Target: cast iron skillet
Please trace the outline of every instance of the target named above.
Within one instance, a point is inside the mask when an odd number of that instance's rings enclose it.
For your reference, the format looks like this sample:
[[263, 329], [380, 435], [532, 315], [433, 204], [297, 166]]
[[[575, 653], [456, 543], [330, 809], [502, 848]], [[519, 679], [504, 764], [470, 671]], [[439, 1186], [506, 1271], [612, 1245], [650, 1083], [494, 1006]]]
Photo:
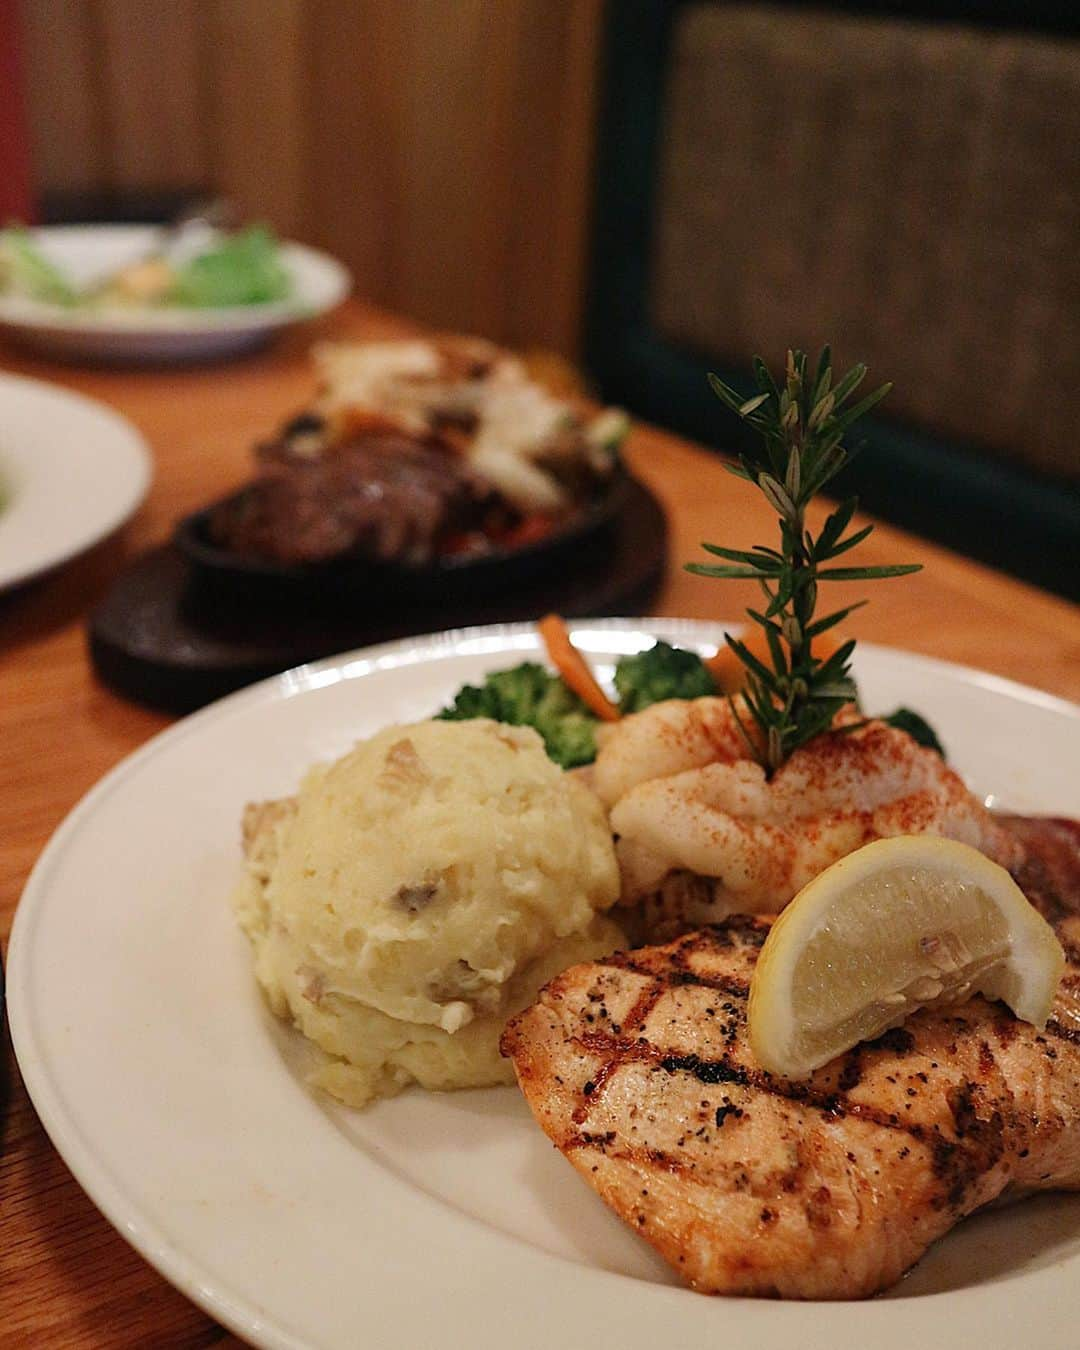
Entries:
[[173, 540], [192, 568], [193, 578], [201, 586], [212, 585], [237, 594], [281, 595], [292, 600], [352, 592], [370, 597], [391, 592], [397, 600], [410, 594], [447, 598], [501, 588], [511, 590], [550, 576], [603, 546], [604, 536], [626, 506], [632, 477], [618, 464], [600, 493], [544, 538], [513, 548], [498, 548], [482, 554], [450, 555], [419, 564], [381, 563], [358, 556], [311, 564], [293, 564], [248, 557], [213, 542], [208, 531], [211, 514], [226, 502], [241, 500], [248, 487], [177, 522]]

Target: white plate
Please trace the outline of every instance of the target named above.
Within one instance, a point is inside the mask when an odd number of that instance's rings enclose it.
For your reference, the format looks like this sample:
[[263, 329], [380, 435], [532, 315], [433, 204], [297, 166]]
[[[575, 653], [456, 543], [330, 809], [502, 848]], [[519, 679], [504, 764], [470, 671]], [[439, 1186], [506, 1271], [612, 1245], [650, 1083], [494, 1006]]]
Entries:
[[[125, 311], [114, 309], [98, 312], [67, 308], [14, 296], [0, 295], [0, 330], [23, 344], [50, 355], [91, 361], [150, 362], [206, 360], [240, 353], [265, 343], [279, 328], [323, 314], [344, 300], [352, 286], [349, 272], [331, 256], [300, 244], [286, 243], [281, 246], [282, 261], [292, 280], [292, 296], [280, 302], [218, 309], [168, 308]], [[116, 225], [50, 226], [32, 231], [37, 245], [79, 286], [149, 254], [162, 236], [155, 227]]]
[[0, 374], [0, 591], [47, 570], [95, 544], [128, 519], [145, 496], [151, 477], [151, 459], [143, 438], [129, 422], [107, 406], [61, 388], [40, 381]]
[[[361, 1114], [333, 1106], [304, 1089], [299, 1038], [268, 1015], [256, 991], [247, 944], [234, 925], [226, 899], [239, 869], [239, 816], [245, 801], [291, 791], [304, 767], [391, 721], [430, 715], [464, 682], [538, 652], [535, 631], [519, 626], [476, 630], [386, 646], [298, 670], [231, 696], [157, 737], [110, 774], [66, 820], [38, 862], [18, 909], [9, 958], [9, 1008], [18, 1061], [46, 1129], [80, 1182], [118, 1229], [177, 1287], [242, 1336], [263, 1346], [394, 1346], [468, 1350], [753, 1346], [766, 1350], [909, 1350], [918, 1344], [1044, 1350], [1075, 1344], [1080, 1308], [1080, 1197], [1052, 1196], [970, 1221], [939, 1245], [892, 1297], [861, 1303], [805, 1305], [703, 1298], [673, 1285], [664, 1265], [589, 1190], [538, 1130], [515, 1088], [440, 1095], [412, 1091]], [[940, 728], [951, 754], [981, 793], [996, 792], [1018, 810], [1080, 814], [1080, 708], [996, 678], [869, 646], [860, 652], [858, 674], [871, 709], [914, 705]], [[639, 650], [656, 634], [690, 645], [715, 642], [717, 628], [674, 621], [578, 622], [574, 637], [607, 676], [618, 653]]]

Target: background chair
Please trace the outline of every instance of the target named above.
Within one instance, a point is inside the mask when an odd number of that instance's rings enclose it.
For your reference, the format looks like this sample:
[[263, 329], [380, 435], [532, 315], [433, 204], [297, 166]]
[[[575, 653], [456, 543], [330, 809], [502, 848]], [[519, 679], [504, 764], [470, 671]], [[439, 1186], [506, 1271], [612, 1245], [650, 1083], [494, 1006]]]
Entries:
[[738, 385], [755, 351], [776, 367], [789, 344], [813, 349], [831, 340], [837, 366], [864, 359], [871, 368], [867, 389], [889, 378], [896, 386], [864, 433], [866, 447], [834, 490], [858, 493], [865, 509], [1065, 595], [1080, 596], [1080, 357], [1080, 12], [1073, 5], [979, 3], [804, 6], [706, 3], [701, 0], [626, 0], [608, 7], [585, 358], [606, 399], [725, 450], [737, 449], [742, 430], [707, 388], [709, 368]]

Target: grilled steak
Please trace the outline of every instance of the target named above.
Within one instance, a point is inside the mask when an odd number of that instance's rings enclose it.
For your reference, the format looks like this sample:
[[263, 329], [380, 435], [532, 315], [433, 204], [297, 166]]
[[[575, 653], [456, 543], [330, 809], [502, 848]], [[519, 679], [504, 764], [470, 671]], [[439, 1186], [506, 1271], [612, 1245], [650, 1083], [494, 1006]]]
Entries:
[[611, 1207], [659, 1250], [689, 1284], [704, 1292], [808, 1298], [849, 1298], [869, 1295], [890, 1285], [961, 1218], [1004, 1194], [1080, 1186], [1080, 827], [1069, 822], [1017, 820], [1012, 825], [1028, 852], [1017, 878], [1031, 899], [1058, 929], [1070, 962], [1045, 1033], [1017, 1020], [1003, 1006], [976, 999], [954, 1010], [921, 1012], [873, 1043], [862, 1044], [800, 1083], [772, 1077], [754, 1063], [745, 1023], [748, 985], [769, 921], [739, 917], [674, 941], [572, 968], [548, 985], [537, 1004], [510, 1022], [501, 1042], [539, 1125]]
[[442, 535], [474, 525], [491, 492], [454, 452], [433, 437], [416, 437], [389, 428], [361, 433], [339, 444], [309, 447], [301, 437], [287, 436], [259, 448], [259, 476], [248, 490], [222, 504], [210, 519], [212, 540], [243, 555], [289, 563], [312, 563], [350, 556], [366, 556], [378, 561], [424, 562], [435, 554]]

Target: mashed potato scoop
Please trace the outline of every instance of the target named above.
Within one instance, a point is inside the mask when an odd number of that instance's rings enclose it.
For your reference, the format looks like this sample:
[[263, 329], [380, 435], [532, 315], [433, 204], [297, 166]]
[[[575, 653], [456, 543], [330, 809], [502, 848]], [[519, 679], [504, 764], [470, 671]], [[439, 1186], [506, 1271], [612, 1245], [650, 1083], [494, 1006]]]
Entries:
[[463, 722], [434, 721], [387, 728], [334, 763], [311, 768], [295, 798], [249, 807], [245, 819], [246, 870], [235, 900], [239, 920], [253, 944], [256, 974], [274, 1012], [293, 1021], [327, 1056], [316, 1082], [356, 1106], [415, 1081], [435, 1089], [512, 1081], [512, 1072], [498, 1054], [497, 1039], [507, 1017], [531, 1002], [542, 984], [572, 962], [594, 958], [623, 944], [620, 929], [600, 916], [618, 897], [619, 879], [610, 832], [600, 800], [549, 760], [535, 731], [481, 719]]

